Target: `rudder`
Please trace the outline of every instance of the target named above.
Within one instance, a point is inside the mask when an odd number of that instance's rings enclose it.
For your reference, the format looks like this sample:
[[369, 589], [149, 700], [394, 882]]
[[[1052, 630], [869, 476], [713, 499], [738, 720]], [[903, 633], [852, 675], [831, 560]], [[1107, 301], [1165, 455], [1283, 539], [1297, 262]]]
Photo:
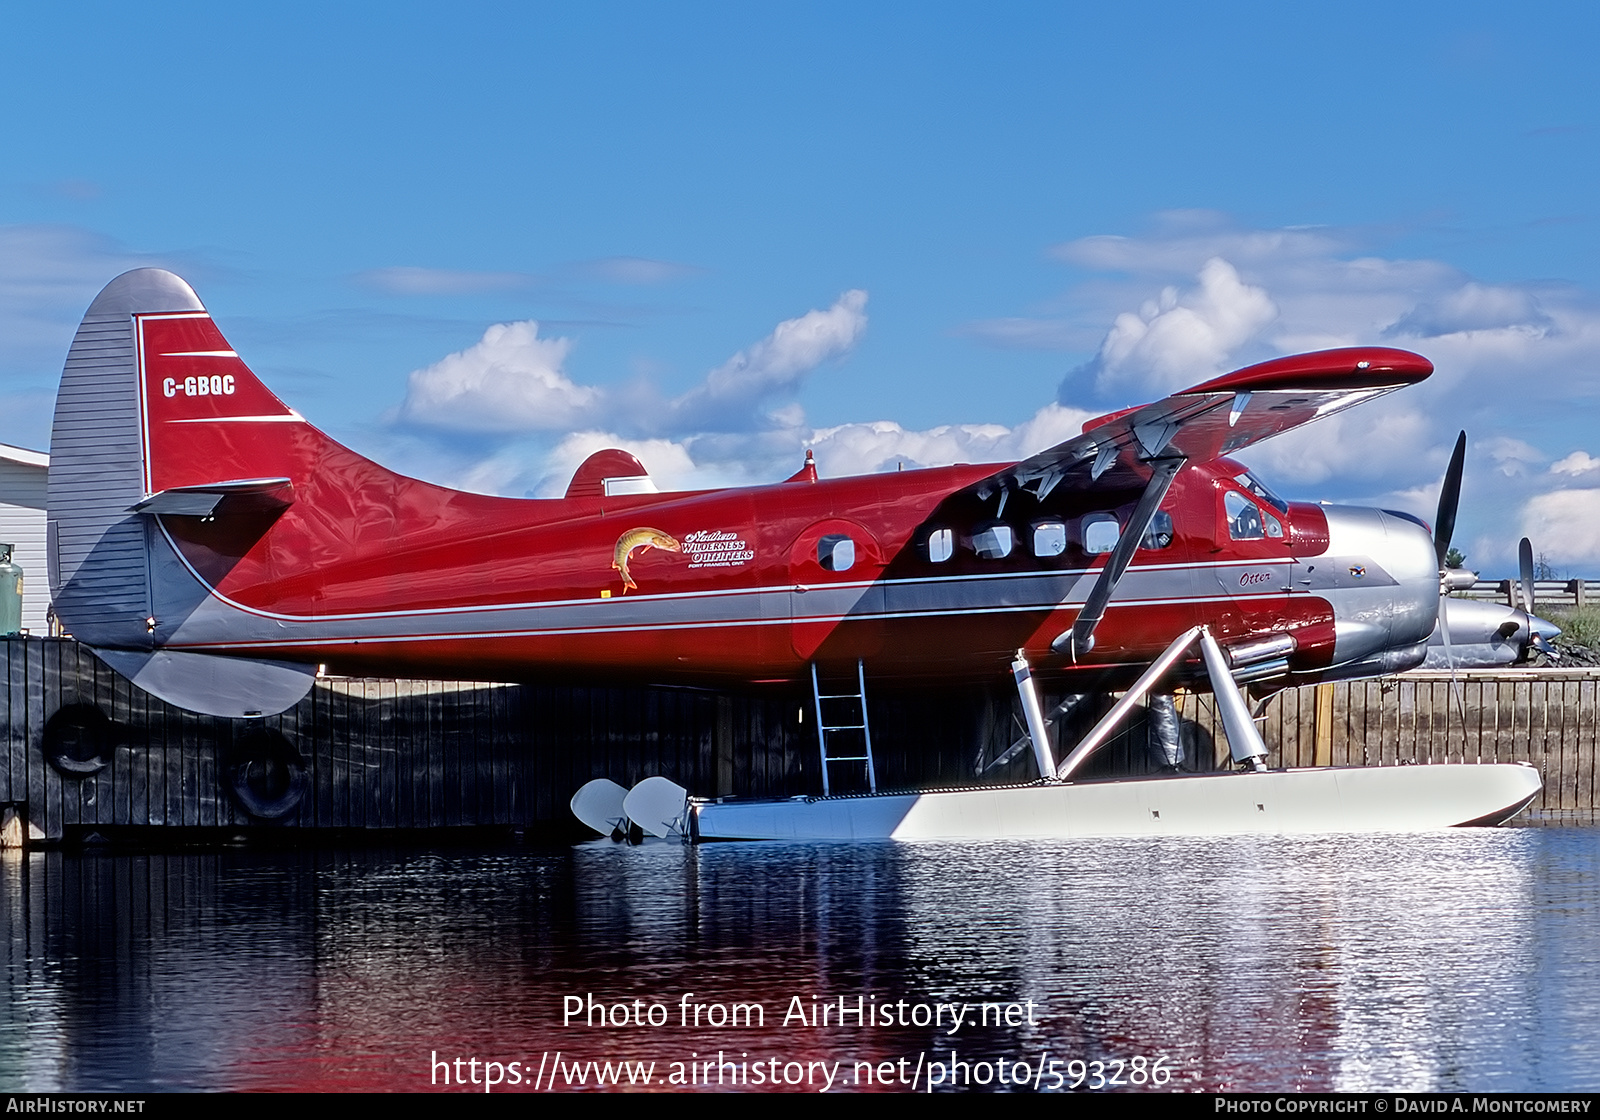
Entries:
[[129, 510], [146, 496], [135, 316], [146, 313], [205, 311], [194, 291], [178, 277], [160, 269], [140, 269], [118, 276], [94, 299], [77, 331], [65, 364], [53, 421], [48, 480], [47, 567], [56, 614], [73, 634], [87, 642], [146, 649], [153, 643], [145, 622], [151, 612], [145, 519]]

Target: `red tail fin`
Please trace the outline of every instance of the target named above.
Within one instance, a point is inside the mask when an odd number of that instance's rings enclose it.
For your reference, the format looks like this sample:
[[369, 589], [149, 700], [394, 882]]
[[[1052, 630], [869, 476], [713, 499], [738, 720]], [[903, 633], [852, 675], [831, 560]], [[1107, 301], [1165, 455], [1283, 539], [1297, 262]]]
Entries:
[[235, 353], [205, 311], [136, 315], [135, 332], [139, 369], [146, 492], [250, 478], [305, 476], [316, 430], [266, 388]]

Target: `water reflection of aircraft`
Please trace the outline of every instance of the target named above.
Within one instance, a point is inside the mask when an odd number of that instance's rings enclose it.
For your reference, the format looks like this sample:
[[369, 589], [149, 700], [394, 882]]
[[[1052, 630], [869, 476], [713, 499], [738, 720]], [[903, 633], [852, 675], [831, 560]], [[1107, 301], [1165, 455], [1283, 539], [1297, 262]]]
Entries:
[[[1275, 359], [1089, 423], [1083, 433], [1014, 465], [968, 465], [823, 481], [812, 463], [775, 486], [659, 494], [638, 461], [622, 451], [602, 451], [581, 465], [563, 499], [509, 499], [463, 493], [398, 475], [337, 444], [276, 398], [235, 354], [187, 283], [163, 270], [141, 269], [114, 279], [91, 304], [66, 360], [53, 427], [49, 500], [50, 581], [62, 624], [133, 682], [177, 706], [228, 717], [278, 713], [306, 695], [319, 663], [338, 673], [519, 679], [548, 675], [711, 684], [808, 678], [821, 696], [817, 666], [848, 666], [864, 697], [866, 678], [979, 679], [1013, 670], [1042, 776], [1068, 778], [1096, 744], [1085, 741], [1058, 763], [1032, 685], [1037, 672], [1080, 691], [1126, 689], [1127, 705], [1178, 680], [1216, 689], [1235, 760], [1258, 770], [1266, 750], [1233, 683], [1283, 685], [1391, 672], [1421, 663], [1436, 619], [1462, 464], [1459, 447], [1441, 501], [1437, 539], [1417, 519], [1387, 511], [1284, 502], [1229, 455], [1253, 443], [1428, 377], [1431, 363], [1402, 349], [1360, 347]], [[833, 763], [861, 763], [874, 787], [871, 753], [841, 757], [819, 697], [824, 783]], [[1527, 800], [1521, 789], [1484, 812]]]

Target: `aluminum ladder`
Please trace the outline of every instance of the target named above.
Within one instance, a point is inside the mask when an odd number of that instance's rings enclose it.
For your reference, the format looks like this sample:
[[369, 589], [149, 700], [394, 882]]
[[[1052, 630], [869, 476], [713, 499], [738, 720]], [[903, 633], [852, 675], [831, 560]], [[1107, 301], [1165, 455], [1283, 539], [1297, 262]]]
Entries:
[[[831, 796], [830, 764], [845, 762], [864, 762], [869, 792], [876, 793], [876, 779], [865, 693], [864, 664], [858, 659], [856, 683], [858, 691], [823, 694], [816, 662], [810, 663], [819, 738], [823, 792], [824, 796]], [[831, 722], [825, 714], [824, 701], [831, 702], [854, 701], [859, 708], [860, 723]], [[860, 732], [863, 753], [843, 755], [829, 752], [829, 735]], [[835, 718], [840, 721], [848, 717], [840, 713]]]

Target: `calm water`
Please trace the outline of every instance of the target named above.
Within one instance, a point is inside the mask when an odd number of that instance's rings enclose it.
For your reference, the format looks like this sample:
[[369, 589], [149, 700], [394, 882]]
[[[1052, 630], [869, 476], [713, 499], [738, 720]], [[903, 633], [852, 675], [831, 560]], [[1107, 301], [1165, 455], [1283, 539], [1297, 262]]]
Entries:
[[[1600, 1089], [1600, 829], [1464, 830], [1416, 837], [945, 844], [528, 847], [124, 855], [37, 854], [0, 860], [0, 937], [7, 997], [0, 1015], [0, 1087], [38, 1090], [430, 1088], [444, 1075], [522, 1077], [522, 1091], [557, 1068], [594, 1077], [587, 1061], [650, 1061], [651, 1083], [712, 1078], [701, 1062], [723, 1055], [722, 1081], [800, 1080], [799, 1088], [846, 1087], [870, 1064], [873, 1078], [1017, 1079], [1044, 1068], [1063, 1080], [1102, 1078], [1170, 1076], [1169, 1088], [1260, 1090]], [[992, 1021], [916, 1025], [937, 1004], [963, 1005]], [[733, 1003], [764, 1014], [762, 1026], [729, 1023]], [[591, 994], [617, 1022], [585, 1024]]]

